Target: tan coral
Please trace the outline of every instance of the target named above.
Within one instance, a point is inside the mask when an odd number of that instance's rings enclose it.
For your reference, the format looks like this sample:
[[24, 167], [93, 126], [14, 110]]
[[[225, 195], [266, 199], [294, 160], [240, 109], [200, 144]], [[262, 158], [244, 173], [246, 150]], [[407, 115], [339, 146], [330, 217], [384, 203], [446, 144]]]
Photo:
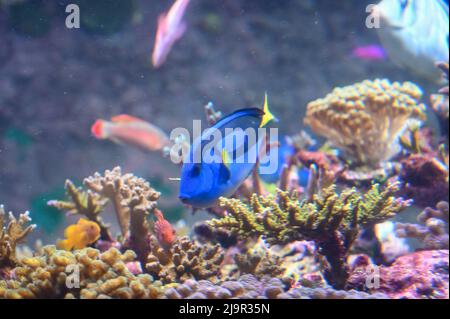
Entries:
[[347, 157], [358, 165], [366, 165], [374, 168], [398, 153], [400, 149], [398, 139], [408, 126], [412, 120], [425, 121], [425, 105], [419, 103], [422, 93], [418, 87], [410, 82], [401, 83], [378, 79], [373, 81], [365, 81], [349, 86], [335, 89], [323, 99], [319, 99], [308, 104], [306, 116], [304, 122], [311, 127], [314, 132], [325, 137], [336, 147], [342, 150]]
[[157, 201], [160, 197], [160, 193], [153, 189], [147, 181], [132, 174], [122, 174], [120, 167], [117, 167], [112, 170], [106, 170], [103, 175], [97, 173], [93, 176], [89, 177], [84, 180], [84, 185], [93, 192], [109, 199], [113, 204], [122, 233], [122, 237], [127, 239], [126, 246], [134, 250], [138, 255], [139, 260], [144, 261], [149, 251], [149, 238], [150, 234], [147, 219], [148, 214], [156, 207]]
[[[160, 193], [151, 188], [149, 183], [143, 179], [130, 174], [122, 174], [120, 167], [117, 167], [112, 170], [106, 170], [103, 176], [97, 172], [93, 176], [89, 177], [84, 180], [84, 185], [92, 191], [110, 200], [113, 204], [123, 236], [127, 235], [130, 225], [135, 223], [129, 221], [135, 217], [142, 219], [142, 213], [149, 213], [156, 205], [156, 201], [160, 198]], [[135, 211], [137, 216], [132, 216], [131, 211]]]
[[423, 243], [425, 249], [432, 250], [449, 249], [449, 202], [442, 201], [437, 204], [435, 209], [428, 207], [420, 214], [418, 215], [417, 220], [422, 224], [412, 224], [396, 223], [396, 230], [397, 236], [404, 238], [415, 238]]
[[112, 241], [113, 239], [110, 233], [109, 228], [103, 221], [100, 215], [109, 200], [89, 190], [85, 191], [81, 188], [77, 188], [72, 181], [66, 179], [65, 187], [69, 200], [65, 201], [52, 200], [47, 203], [48, 205], [56, 208], [64, 212], [68, 215], [74, 215], [78, 214], [86, 217], [87, 219], [96, 223], [100, 226], [101, 232], [100, 238], [103, 240]]
[[169, 250], [160, 247], [155, 238], [152, 238], [152, 252], [148, 255], [147, 262], [145, 267], [148, 273], [165, 283], [183, 282], [188, 279], [193, 279], [200, 280], [204, 279], [213, 280], [218, 280], [220, 269], [224, 256], [223, 251], [219, 245], [201, 245], [196, 242], [191, 240], [187, 237], [180, 237]]
[[84, 298], [88, 299], [101, 298], [158, 298], [162, 292], [160, 282], [154, 282], [150, 275], [133, 275], [127, 268], [127, 263], [135, 260], [136, 255], [131, 251], [127, 251], [123, 254], [113, 248], [103, 253], [93, 248], [88, 248], [72, 252], [58, 250], [53, 246], [45, 246], [42, 254], [31, 258], [24, 258], [20, 266], [15, 268], [13, 279], [0, 281], [0, 298], [10, 298], [14, 299], [27, 298]]
[[4, 207], [0, 205], [0, 269], [6, 267], [13, 267], [19, 263], [16, 254], [16, 248], [18, 244], [24, 241], [27, 236], [37, 225], [28, 225], [31, 220], [28, 212], [20, 215], [17, 220], [11, 212], [7, 216]]
[[449, 63], [447, 62], [439, 62], [435, 65], [442, 71], [442, 76], [443, 80], [446, 84], [446, 86], [445, 86], [439, 90], [439, 93], [446, 95], [448, 98], [449, 94]]
[[277, 254], [269, 247], [268, 248], [262, 237], [258, 241], [246, 250], [242, 252], [235, 253], [233, 259], [234, 263], [222, 268], [222, 272], [223, 278], [231, 278], [235, 279], [245, 274], [251, 274], [258, 278], [261, 278], [265, 276], [269, 276], [273, 278], [281, 278], [286, 271], [286, 269], [283, 264], [283, 258]]

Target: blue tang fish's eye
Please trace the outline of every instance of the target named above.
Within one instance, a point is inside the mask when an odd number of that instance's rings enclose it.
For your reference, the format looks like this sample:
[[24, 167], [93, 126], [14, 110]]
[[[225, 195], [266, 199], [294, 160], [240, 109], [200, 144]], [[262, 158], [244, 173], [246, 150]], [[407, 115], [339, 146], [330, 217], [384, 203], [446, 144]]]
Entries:
[[195, 164], [192, 168], [190, 174], [192, 177], [196, 177], [200, 175], [201, 171], [201, 166], [199, 164]]

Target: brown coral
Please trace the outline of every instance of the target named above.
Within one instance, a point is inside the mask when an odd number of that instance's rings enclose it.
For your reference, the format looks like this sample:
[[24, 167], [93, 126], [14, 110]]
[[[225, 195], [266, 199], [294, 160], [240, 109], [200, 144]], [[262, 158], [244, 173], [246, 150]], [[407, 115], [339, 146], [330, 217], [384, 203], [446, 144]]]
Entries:
[[134, 260], [136, 256], [131, 250], [121, 254], [118, 250], [113, 248], [103, 253], [91, 248], [71, 252], [58, 250], [53, 246], [43, 247], [43, 253], [37, 256], [23, 259], [20, 266], [14, 268], [14, 277], [9, 280], [0, 281], [0, 298], [84, 298], [88, 299], [101, 298], [158, 298], [162, 293], [161, 284], [153, 281], [152, 277], [148, 275], [133, 275], [128, 269], [126, 264]]
[[242, 250], [242, 251], [236, 248], [232, 248], [227, 251], [227, 255], [230, 255], [231, 259], [229, 263], [224, 262], [222, 269], [222, 278], [237, 278], [242, 275], [247, 274], [251, 274], [258, 278], [266, 276], [282, 278], [286, 270], [285, 265], [283, 265], [284, 259], [267, 245], [261, 237], [257, 242], [252, 244], [246, 249]]
[[17, 220], [11, 212], [8, 214], [8, 220], [3, 206], [0, 206], [0, 269], [7, 267], [13, 267], [18, 264], [16, 253], [17, 244], [23, 242], [27, 236], [37, 225], [28, 225], [31, 220], [28, 212], [20, 215]]
[[319, 99], [308, 104], [306, 116], [304, 122], [312, 128], [314, 132], [325, 137], [335, 146], [343, 151], [345, 155], [358, 166], [366, 165], [375, 168], [401, 151], [397, 140], [407, 127], [412, 119], [425, 120], [425, 105], [419, 103], [422, 93], [418, 87], [410, 82], [401, 83], [378, 79], [373, 81], [366, 81], [350, 86], [335, 89], [323, 99]]
[[447, 62], [439, 62], [435, 65], [442, 71], [442, 75], [444, 82], [446, 82], [447, 85], [441, 89], [440, 89], [439, 93], [449, 96], [449, 63]]
[[156, 239], [152, 237], [152, 251], [148, 256], [145, 268], [148, 273], [165, 283], [183, 282], [188, 279], [194, 279], [199, 280], [204, 279], [217, 280], [220, 274], [220, 269], [224, 256], [223, 250], [220, 247], [220, 245], [200, 245], [186, 237], [182, 237], [178, 238], [171, 248], [167, 250], [159, 246]]
[[399, 257], [391, 266], [380, 266], [376, 267], [367, 260], [354, 269], [348, 282], [347, 289], [355, 289], [365, 291], [371, 293], [385, 293], [389, 298], [398, 299], [449, 299], [449, 250], [441, 250], [421, 251]]
[[436, 209], [428, 207], [416, 218], [420, 224], [410, 224], [396, 223], [396, 230], [397, 236], [404, 238], [416, 238], [424, 244], [424, 248], [430, 250], [449, 249], [449, 202], [440, 202], [436, 205]]
[[[151, 188], [148, 182], [141, 178], [137, 177], [132, 174], [122, 174], [120, 167], [117, 167], [112, 170], [106, 170], [103, 176], [97, 172], [93, 176], [89, 177], [84, 180], [84, 185], [92, 191], [110, 200], [113, 204], [123, 236], [126, 236], [130, 227], [142, 227], [137, 225], [142, 221], [144, 214], [149, 213], [156, 205], [156, 201], [160, 198], [160, 193]], [[133, 223], [133, 218], [140, 219]]]
[[402, 183], [400, 194], [403, 196], [414, 199], [415, 203], [424, 207], [431, 205], [442, 200], [448, 200], [449, 185], [448, 180], [449, 173], [447, 165], [436, 157], [433, 153], [428, 153], [424, 154], [418, 154], [412, 155], [401, 161], [401, 170], [399, 176], [399, 178]]
[[216, 284], [206, 281], [197, 281], [189, 280], [182, 284], [175, 287], [169, 288], [164, 293], [166, 298], [171, 299], [293, 299], [364, 299], [387, 298], [387, 296], [381, 293], [375, 294], [370, 294], [354, 290], [350, 291], [339, 290], [335, 290], [329, 287], [323, 288], [309, 288], [301, 287], [288, 290], [284, 282], [277, 278], [271, 278], [267, 276], [260, 279], [252, 275], [244, 275], [237, 279], [226, 281]]

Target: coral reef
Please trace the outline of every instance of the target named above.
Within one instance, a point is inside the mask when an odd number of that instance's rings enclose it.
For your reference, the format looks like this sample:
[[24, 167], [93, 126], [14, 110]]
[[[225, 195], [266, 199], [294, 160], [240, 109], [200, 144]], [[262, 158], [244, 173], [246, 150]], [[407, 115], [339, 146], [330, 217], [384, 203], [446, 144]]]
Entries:
[[437, 63], [437, 67], [442, 71], [443, 76], [443, 80], [447, 85], [439, 90], [439, 94], [434, 94], [430, 96], [431, 105], [433, 109], [439, 117], [439, 122], [441, 129], [442, 133], [446, 135], [448, 140], [449, 130], [449, 62], [441, 62]]
[[117, 167], [111, 170], [106, 170], [103, 175], [96, 173], [84, 180], [84, 186], [90, 190], [86, 192], [76, 188], [70, 181], [66, 181], [66, 188], [70, 198], [71, 202], [54, 201], [50, 201], [49, 204], [71, 214], [80, 214], [99, 224], [101, 228], [101, 236], [102, 240], [109, 241], [113, 240], [109, 233], [108, 228], [101, 220], [100, 215], [105, 206], [108, 202], [112, 203], [122, 234], [122, 241], [125, 246], [133, 250], [137, 253], [139, 260], [144, 261], [149, 252], [150, 242], [150, 229], [147, 221], [147, 217], [156, 206], [160, 193], [151, 188], [149, 183], [143, 179], [130, 174], [122, 174], [121, 167]]
[[43, 247], [43, 253], [34, 257], [22, 259], [20, 266], [15, 268], [11, 279], [5, 280], [0, 280], [0, 298], [18, 299], [23, 298], [82, 298], [86, 299], [123, 298], [156, 298], [162, 295], [161, 284], [153, 281], [151, 276], [144, 274], [134, 276], [127, 267], [127, 263], [135, 260], [136, 256], [134, 252], [128, 251], [122, 254], [118, 250], [113, 248], [103, 253], [91, 248], [70, 252], [58, 250], [53, 246]]
[[401, 169], [398, 177], [402, 184], [399, 194], [402, 196], [409, 198], [413, 198], [415, 203], [422, 206], [428, 206], [443, 200], [448, 200], [449, 192], [449, 188], [448, 179], [449, 175], [448, 166], [433, 153], [426, 153], [422, 154], [414, 154], [409, 156], [401, 161]]
[[375, 293], [371, 294], [355, 290], [336, 290], [328, 287], [326, 288], [319, 288], [297, 287], [299, 288], [294, 288], [284, 293], [277, 295], [277, 299], [388, 299], [388, 295], [381, 293]]
[[431, 251], [421, 251], [400, 257], [390, 266], [369, 267], [376, 270], [380, 276], [377, 276], [379, 282], [374, 282], [370, 289], [367, 286], [367, 267], [370, 266], [370, 262], [362, 263], [354, 269], [348, 281], [347, 288], [365, 291], [371, 293], [375, 292], [384, 293], [390, 298], [433, 299], [449, 299], [449, 250], [433, 250]]
[[274, 250], [267, 246], [264, 240], [261, 237], [256, 243], [249, 245], [250, 247], [242, 249], [228, 249], [229, 261], [227, 265], [227, 260], [226, 258], [223, 264], [222, 271], [222, 278], [235, 279], [245, 274], [251, 274], [258, 278], [263, 278], [265, 275], [273, 278], [283, 278], [287, 270], [286, 268], [287, 264], [282, 256]]
[[221, 205], [227, 209], [227, 216], [221, 219], [215, 219], [210, 222], [211, 227], [223, 228], [237, 234], [241, 238], [249, 238], [263, 236], [269, 244], [282, 244], [297, 240], [311, 240], [317, 242], [321, 254], [326, 257], [327, 266], [325, 272], [326, 279], [336, 287], [344, 287], [348, 272], [345, 260], [348, 250], [358, 234], [359, 230], [383, 221], [394, 216], [408, 206], [409, 202], [392, 196], [398, 189], [398, 184], [391, 184], [381, 191], [378, 185], [374, 185], [366, 194], [362, 195], [355, 189], [347, 189], [337, 195], [334, 185], [322, 190], [320, 195], [315, 195], [312, 202], [304, 201], [300, 202], [296, 194], [290, 196], [287, 192], [278, 191], [277, 199], [273, 196], [263, 197], [253, 196], [249, 206], [236, 199], [221, 198]]
[[146, 271], [157, 279], [165, 283], [185, 282], [188, 279], [202, 280], [207, 279], [212, 281], [220, 279], [220, 271], [222, 262], [224, 258], [224, 253], [219, 244], [213, 245], [207, 244], [202, 246], [186, 237], [179, 237], [169, 250], [159, 246], [156, 239], [152, 237], [151, 247], [151, 251], [147, 257], [145, 267]]
[[259, 278], [263, 277], [264, 275], [268, 275], [274, 278], [280, 277], [285, 271], [281, 264], [281, 258], [273, 254], [268, 251], [261, 253], [254, 251], [248, 251], [242, 254], [236, 254], [234, 260], [239, 274], [252, 274]]
[[199, 222], [193, 226], [193, 232], [196, 238], [200, 243], [209, 242], [215, 243], [219, 243], [222, 247], [227, 248], [237, 245], [237, 236], [225, 230], [220, 229], [216, 229], [212, 227], [205, 222]]
[[259, 279], [251, 275], [242, 275], [239, 279], [226, 281], [216, 285], [208, 281], [198, 281], [188, 280], [183, 284], [172, 288], [168, 288], [164, 293], [166, 298], [171, 299], [293, 299], [373, 299], [378, 298], [380, 299], [387, 298], [387, 294], [377, 293], [372, 295], [358, 291], [338, 291], [331, 288], [312, 288], [300, 287], [287, 290], [285, 285], [280, 279], [267, 277]]
[[285, 291], [285, 286], [281, 280], [276, 278], [265, 277], [260, 280], [252, 275], [243, 275], [237, 280], [226, 281], [216, 284], [203, 280], [199, 281], [187, 280], [184, 284], [165, 290], [165, 296], [169, 299], [180, 299], [184, 298], [191, 299], [228, 299], [232, 298], [245, 299], [275, 299], [277, 295]]
[[378, 79], [373, 81], [366, 81], [342, 88], [337, 88], [323, 99], [319, 99], [308, 104], [306, 116], [304, 122], [311, 127], [314, 132], [325, 137], [336, 147], [343, 151], [345, 156], [359, 166], [379, 167], [382, 163], [389, 160], [400, 151], [398, 140], [399, 136], [403, 133], [413, 119], [420, 121], [425, 119], [425, 105], [419, 103], [422, 93], [418, 87], [410, 82], [401, 83]]
[[[86, 191], [67, 180], [66, 187], [69, 201], [50, 201], [51, 205], [70, 214], [80, 214], [105, 232], [104, 238], [95, 243], [97, 248], [76, 249], [72, 251], [60, 250], [53, 246], [40, 247], [33, 252], [16, 253], [15, 246], [35, 227], [26, 225], [31, 221], [25, 213], [17, 220], [10, 214], [9, 223], [5, 223], [5, 213], [1, 209], [0, 258], [0, 298], [167, 298], [171, 299], [188, 298], [198, 299], [211, 298], [301, 298], [340, 299], [355, 298], [440, 297], [448, 295], [448, 285], [443, 284], [445, 265], [442, 259], [446, 251], [435, 251], [435, 255], [418, 257], [414, 259], [424, 258], [424, 276], [417, 272], [407, 275], [406, 264], [410, 267], [413, 261], [398, 258], [392, 266], [403, 274], [394, 279], [391, 268], [384, 266], [380, 270], [390, 274], [379, 290], [371, 290], [361, 286], [362, 274], [355, 268], [365, 263], [350, 263], [350, 250], [361, 231], [394, 216], [410, 203], [394, 196], [398, 189], [398, 184], [388, 184], [383, 190], [376, 183], [365, 193], [361, 193], [355, 188], [347, 188], [338, 192], [325, 170], [318, 170], [313, 163], [310, 172], [313, 185], [302, 201], [296, 191], [277, 191], [276, 195], [259, 196], [254, 193], [248, 204], [236, 199], [221, 198], [221, 205], [225, 210], [225, 217], [196, 225], [198, 240], [185, 237], [174, 237], [170, 245], [163, 245], [155, 228], [147, 219], [152, 212], [161, 217], [157, 221], [169, 224], [155, 207], [159, 194], [146, 181], [131, 174], [122, 174], [120, 167], [85, 179]], [[430, 232], [421, 238], [427, 243], [443, 243], [446, 237], [448, 248], [448, 204], [440, 203], [437, 210], [426, 209], [419, 220], [426, 224]], [[126, 232], [116, 241], [100, 218], [108, 202], [112, 204]], [[436, 289], [431, 291], [430, 269], [433, 257], [438, 262], [435, 271]], [[209, 242], [210, 240], [228, 243], [228, 249]], [[396, 289], [396, 280], [401, 281], [405, 289]], [[444, 247], [429, 244], [432, 249]], [[437, 220], [447, 221], [446, 226]]]
[[436, 209], [428, 207], [420, 214], [418, 215], [417, 219], [420, 224], [412, 224], [396, 223], [396, 230], [397, 236], [404, 238], [415, 238], [423, 243], [423, 248], [428, 250], [441, 249], [449, 249], [449, 202], [440, 202], [436, 205]]
[[11, 212], [7, 216], [3, 206], [0, 206], [0, 269], [8, 267], [15, 267], [18, 263], [16, 252], [17, 244], [23, 242], [29, 233], [31, 233], [36, 226], [34, 225], [28, 225], [31, 220], [28, 212], [20, 215], [17, 220]]

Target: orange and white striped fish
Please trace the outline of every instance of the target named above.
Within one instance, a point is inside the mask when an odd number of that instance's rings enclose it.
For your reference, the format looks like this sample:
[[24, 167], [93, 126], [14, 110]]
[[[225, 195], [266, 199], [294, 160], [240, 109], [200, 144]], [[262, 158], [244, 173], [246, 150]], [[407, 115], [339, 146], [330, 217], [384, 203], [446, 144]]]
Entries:
[[99, 119], [92, 125], [91, 130], [92, 134], [98, 139], [108, 139], [117, 143], [131, 145], [147, 151], [160, 151], [165, 147], [171, 145], [171, 141], [165, 132], [161, 129], [139, 118], [124, 114], [112, 117], [110, 121], [103, 120]]
[[183, 35], [186, 30], [186, 25], [183, 19], [186, 10], [190, 0], [176, 0], [167, 13], [164, 13], [159, 16], [155, 43], [152, 55], [152, 63], [155, 68], [159, 68], [165, 61], [172, 47]]

